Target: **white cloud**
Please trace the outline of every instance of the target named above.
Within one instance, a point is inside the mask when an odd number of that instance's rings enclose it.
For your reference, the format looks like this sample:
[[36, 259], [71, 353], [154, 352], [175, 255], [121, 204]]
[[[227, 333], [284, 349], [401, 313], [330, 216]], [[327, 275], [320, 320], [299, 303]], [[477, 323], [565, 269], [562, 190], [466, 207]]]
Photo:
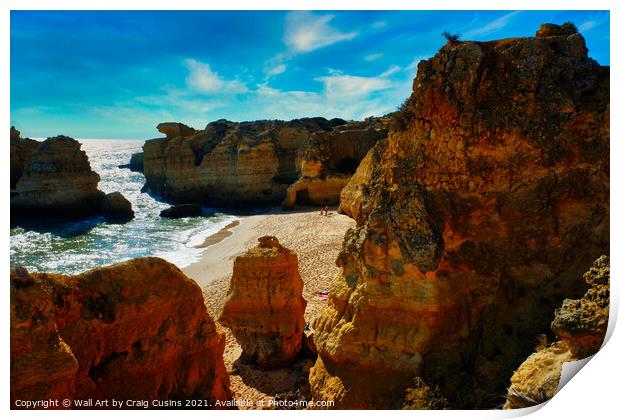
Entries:
[[287, 69], [287, 65], [285, 64], [279, 64], [267, 69], [266, 70], [265, 72], [267, 76], [273, 76], [284, 73]]
[[327, 69], [326, 75], [314, 79], [322, 83], [322, 88], [317, 92], [303, 91], [287, 91], [274, 88], [265, 83], [261, 85], [252, 93], [256, 94], [248, 99], [253, 105], [252, 110], [257, 114], [245, 114], [242, 119], [269, 118], [290, 119], [311, 116], [340, 117], [347, 119], [363, 119], [370, 116], [380, 116], [392, 111], [411, 94], [411, 77], [398, 66], [392, 66], [379, 75], [368, 77], [346, 74], [333, 69]]
[[511, 19], [515, 16], [521, 12], [519, 11], [514, 11], [498, 18], [490, 22], [486, 25], [480, 28], [474, 29], [465, 33], [463, 36], [466, 38], [472, 38], [472, 37], [484, 35], [495, 32], [503, 28], [509, 24]]
[[386, 79], [370, 77], [364, 77], [347, 75], [324, 76], [316, 79], [324, 83], [324, 92], [327, 97], [338, 97], [347, 98], [365, 96], [370, 94], [379, 90], [385, 89], [390, 86], [390, 82]]
[[386, 78], [392, 75], [401, 71], [401, 67], [396, 65], [392, 65], [384, 72], [379, 75], [380, 78]]
[[381, 53], [373, 53], [366, 55], [362, 58], [366, 61], [374, 61], [381, 58], [385, 54]]
[[376, 21], [372, 23], [371, 26], [374, 29], [380, 29], [388, 25], [386, 21]]
[[198, 92], [208, 94], [243, 93], [249, 91], [243, 82], [236, 80], [227, 80], [222, 78], [210, 68], [209, 64], [203, 63], [193, 59], [186, 59], [185, 63], [190, 72], [186, 80], [188, 87]]
[[581, 32], [585, 32], [589, 30], [594, 28], [594, 27], [598, 26], [598, 22], [593, 20], [589, 20], [591, 21], [587, 21], [578, 26], [579, 31]]
[[293, 52], [303, 53], [312, 51], [341, 41], [350, 40], [357, 36], [358, 32], [348, 32], [344, 33], [331, 26], [330, 23], [334, 17], [333, 15], [316, 15], [306, 11], [293, 11], [287, 15], [285, 23], [286, 28], [284, 42]]

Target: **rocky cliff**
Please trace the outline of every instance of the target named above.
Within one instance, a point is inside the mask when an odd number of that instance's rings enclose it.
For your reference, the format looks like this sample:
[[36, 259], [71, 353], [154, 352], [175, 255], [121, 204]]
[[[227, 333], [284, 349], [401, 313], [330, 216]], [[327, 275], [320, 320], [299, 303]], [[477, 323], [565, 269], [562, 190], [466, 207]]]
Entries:
[[440, 390], [452, 407], [496, 407], [512, 373], [533, 347], [538, 333], [553, 319], [554, 309], [563, 298], [582, 295], [584, 286], [578, 279], [598, 256], [609, 250], [609, 70], [588, 57], [584, 39], [579, 33], [548, 25], [537, 37], [483, 42], [449, 42], [432, 59], [420, 61], [411, 96], [396, 117], [388, 137], [361, 166], [355, 189], [343, 193], [358, 226], [347, 233], [337, 264], [342, 268], [331, 287], [328, 307], [315, 322], [315, 341], [319, 357], [309, 376], [314, 399], [334, 400], [337, 407], [400, 407], [406, 390], [417, 377]]
[[146, 182], [144, 189], [173, 202], [197, 202], [223, 206], [248, 204], [257, 205], [279, 204], [285, 196], [286, 188], [299, 177], [296, 163], [298, 150], [305, 144], [312, 133], [331, 130], [335, 126], [343, 124], [342, 120], [327, 120], [323, 118], [306, 118], [292, 121], [261, 121], [237, 123], [221, 120], [210, 123], [204, 130], [195, 130], [178, 123], [159, 124], [158, 129], [168, 137], [146, 141], [144, 148], [144, 171]]
[[11, 180], [11, 218], [16, 219], [31, 217], [35, 218], [55, 216], [68, 217], [102, 214], [112, 218], [130, 219], [134, 216], [130, 203], [119, 193], [109, 197], [98, 189], [99, 175], [92, 171], [88, 159], [79, 142], [69, 137], [63, 136], [52, 137], [40, 142], [30, 139], [21, 139], [18, 131], [12, 128], [10, 140]]
[[353, 122], [336, 127], [330, 131], [313, 133], [307, 143], [300, 149], [298, 163], [300, 171], [300, 178], [288, 188], [286, 197], [282, 204], [284, 208], [292, 208], [297, 204], [308, 205], [339, 204], [341, 190], [348, 182], [367, 152], [374, 146], [376, 142], [386, 137], [390, 120], [389, 118], [370, 118], [361, 122]]
[[339, 212], [346, 214], [357, 220], [362, 210], [361, 207], [364, 196], [368, 194], [368, 190], [371, 180], [378, 176], [381, 169], [379, 165], [382, 156], [385, 152], [386, 144], [386, 140], [381, 140], [374, 145], [363, 158], [355, 172], [341, 191], [340, 195]]
[[512, 376], [505, 409], [523, 408], [543, 403], [553, 397], [557, 390], [561, 376], [563, 363], [577, 360], [588, 357], [596, 353], [602, 345], [605, 337], [608, 323], [610, 294], [609, 290], [610, 274], [609, 260], [606, 255], [596, 261], [584, 277], [590, 288], [582, 298], [577, 300], [567, 299], [555, 313], [551, 328], [559, 341], [548, 346], [544, 346], [528, 357]]
[[280, 368], [291, 364], [301, 350], [304, 327], [304, 312], [307, 304], [302, 295], [303, 282], [299, 274], [297, 255], [293, 251], [281, 246], [276, 237], [267, 236], [259, 238], [258, 246], [237, 257], [234, 263], [233, 274], [220, 321], [224, 325], [230, 328], [237, 341], [242, 348], [242, 361], [254, 364], [266, 369]]
[[186, 397], [213, 401], [230, 399], [229, 381], [223, 361], [224, 338], [206, 311], [200, 287], [173, 265], [159, 258], [140, 258], [118, 264], [95, 269], [73, 276], [26, 272], [23, 268], [11, 271], [11, 399], [13, 407], [16, 400], [42, 400], [50, 398], [97, 399], [115, 398], [124, 401], [128, 399], [151, 400], [181, 399]]

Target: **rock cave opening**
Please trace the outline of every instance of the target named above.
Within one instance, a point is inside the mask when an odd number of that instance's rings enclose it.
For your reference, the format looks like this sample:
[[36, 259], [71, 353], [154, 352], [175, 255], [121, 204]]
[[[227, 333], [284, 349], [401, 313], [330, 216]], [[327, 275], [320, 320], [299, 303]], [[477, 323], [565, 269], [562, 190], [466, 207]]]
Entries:
[[309, 194], [309, 192], [307, 188], [303, 188], [305, 189], [299, 190], [296, 192], [296, 196], [295, 203], [301, 205], [306, 205], [311, 204]]
[[354, 174], [356, 170], [359, 163], [354, 159], [350, 157], [346, 157], [341, 159], [336, 162], [336, 168], [337, 172], [345, 174]]

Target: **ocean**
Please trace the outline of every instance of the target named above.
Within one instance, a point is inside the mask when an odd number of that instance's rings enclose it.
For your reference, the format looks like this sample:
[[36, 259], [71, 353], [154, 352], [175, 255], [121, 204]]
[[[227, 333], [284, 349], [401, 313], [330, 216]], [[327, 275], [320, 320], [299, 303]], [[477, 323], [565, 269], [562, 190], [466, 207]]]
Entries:
[[198, 260], [203, 250], [195, 246], [202, 244], [206, 238], [238, 218], [212, 209], [204, 209], [202, 217], [179, 219], [166, 219], [159, 216], [160, 211], [170, 206], [140, 191], [145, 181], [144, 175], [117, 166], [128, 163], [132, 153], [141, 151], [144, 141], [124, 140], [79, 140], [82, 144], [82, 149], [87, 153], [92, 169], [100, 175], [99, 189], [107, 193], [119, 191], [131, 202], [136, 218], [124, 224], [108, 223], [104, 217], [94, 217], [74, 222], [42, 222], [26, 227], [12, 227], [10, 231], [10, 266], [22, 266], [32, 271], [75, 274], [92, 268], [142, 256], [156, 256], [164, 258], [182, 268]]

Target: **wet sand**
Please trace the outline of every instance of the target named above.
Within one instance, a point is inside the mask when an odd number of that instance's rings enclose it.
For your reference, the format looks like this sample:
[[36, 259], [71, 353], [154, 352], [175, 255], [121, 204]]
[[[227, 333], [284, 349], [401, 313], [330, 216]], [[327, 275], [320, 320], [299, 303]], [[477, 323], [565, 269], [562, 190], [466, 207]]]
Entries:
[[206, 248], [212, 245], [214, 245], [220, 242], [233, 234], [232, 229], [240, 224], [240, 220], [235, 220], [227, 225], [216, 233], [210, 236], [201, 244], [194, 248]]

